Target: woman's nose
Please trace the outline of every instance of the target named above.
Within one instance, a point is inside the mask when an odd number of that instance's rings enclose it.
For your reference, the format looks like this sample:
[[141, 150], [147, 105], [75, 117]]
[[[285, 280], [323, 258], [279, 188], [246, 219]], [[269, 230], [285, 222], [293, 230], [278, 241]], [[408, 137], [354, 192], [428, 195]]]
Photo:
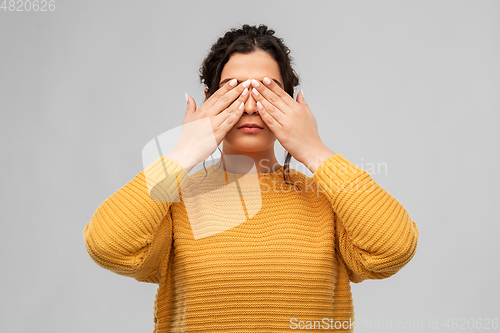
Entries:
[[244, 113], [249, 114], [251, 114], [258, 113], [258, 110], [256, 102], [252, 95], [250, 95], [245, 103], [244, 108]]

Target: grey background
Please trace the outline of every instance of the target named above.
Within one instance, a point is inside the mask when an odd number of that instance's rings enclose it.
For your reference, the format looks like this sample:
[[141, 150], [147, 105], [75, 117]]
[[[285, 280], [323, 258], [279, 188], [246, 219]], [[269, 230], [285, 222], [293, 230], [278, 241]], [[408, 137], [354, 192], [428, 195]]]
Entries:
[[[498, 202], [500, 75], [500, 1], [174, 1], [56, 1], [55, 12], [0, 12], [0, 91], [2, 159], [1, 168], [1, 291], [0, 332], [151, 332], [153, 328], [153, 302], [157, 286], [117, 275], [98, 267], [85, 252], [82, 230], [100, 204], [142, 170], [141, 150], [154, 137], [181, 124], [185, 109], [184, 91], [195, 97], [198, 107], [202, 104], [203, 89], [198, 80], [198, 70], [211, 45], [226, 31], [244, 23], [269, 25], [290, 48], [306, 99], [317, 120], [322, 141], [355, 164], [385, 163], [387, 171], [371, 173], [374, 180], [402, 203], [419, 227], [420, 237], [416, 255], [404, 269], [391, 278], [352, 284], [356, 318], [367, 322], [355, 332], [382, 331], [389, 321], [396, 331], [428, 331], [430, 322], [438, 323], [440, 331], [453, 331], [452, 320], [472, 319], [483, 324], [499, 315], [498, 260], [499, 215], [494, 205]], [[418, 328], [395, 329], [400, 320]], [[467, 332], [481, 331], [475, 323]]]

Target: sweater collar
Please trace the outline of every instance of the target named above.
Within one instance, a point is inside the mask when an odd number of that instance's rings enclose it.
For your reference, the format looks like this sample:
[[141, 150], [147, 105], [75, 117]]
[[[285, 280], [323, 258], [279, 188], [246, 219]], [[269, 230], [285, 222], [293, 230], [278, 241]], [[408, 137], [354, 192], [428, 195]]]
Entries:
[[245, 174], [230, 172], [223, 169], [215, 165], [210, 165], [212, 166], [207, 167], [208, 175], [212, 176], [216, 180], [220, 181], [225, 180], [226, 184], [233, 182], [237, 180], [241, 183], [242, 182], [251, 182], [257, 180], [262, 184], [263, 183], [280, 182], [284, 180], [284, 166], [282, 166], [278, 169], [272, 172], [266, 173], [249, 173]]

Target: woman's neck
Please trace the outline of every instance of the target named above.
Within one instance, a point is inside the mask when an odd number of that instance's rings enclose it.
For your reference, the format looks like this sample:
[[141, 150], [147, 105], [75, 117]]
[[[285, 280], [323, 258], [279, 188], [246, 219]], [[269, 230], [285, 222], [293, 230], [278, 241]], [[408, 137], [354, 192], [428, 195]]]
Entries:
[[277, 160], [274, 153], [274, 149], [271, 151], [263, 151], [238, 153], [232, 152], [223, 148], [221, 161], [217, 164], [225, 170], [232, 173], [244, 174], [249, 173], [256, 173], [252, 168], [253, 166], [258, 174], [271, 173], [281, 168], [282, 167]]

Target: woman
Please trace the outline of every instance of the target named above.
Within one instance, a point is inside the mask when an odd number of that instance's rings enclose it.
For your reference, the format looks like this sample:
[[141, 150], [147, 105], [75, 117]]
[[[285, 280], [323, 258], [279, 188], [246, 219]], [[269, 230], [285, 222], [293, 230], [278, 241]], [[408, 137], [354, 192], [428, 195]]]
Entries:
[[[139, 281], [159, 284], [154, 309], [155, 332], [236, 331], [280, 332], [309, 329], [353, 331], [354, 314], [350, 283], [390, 277], [402, 268], [415, 254], [418, 237], [418, 228], [401, 204], [371, 179], [370, 175], [327, 147], [320, 139], [315, 119], [301, 91], [295, 100], [291, 97], [299, 80], [292, 68], [288, 48], [265, 25], [255, 26], [244, 25], [239, 29], [232, 29], [217, 41], [202, 65], [200, 79], [206, 86], [204, 104], [197, 110], [195, 101], [189, 96], [181, 137], [175, 148], [154, 162], [101, 204], [84, 230], [85, 248], [96, 263], [118, 274], [135, 278]], [[188, 176], [190, 170], [208, 157], [223, 140], [222, 162]], [[284, 166], [279, 165], [273, 151], [276, 138], [288, 152]], [[312, 178], [288, 167], [291, 155], [310, 169]]]

